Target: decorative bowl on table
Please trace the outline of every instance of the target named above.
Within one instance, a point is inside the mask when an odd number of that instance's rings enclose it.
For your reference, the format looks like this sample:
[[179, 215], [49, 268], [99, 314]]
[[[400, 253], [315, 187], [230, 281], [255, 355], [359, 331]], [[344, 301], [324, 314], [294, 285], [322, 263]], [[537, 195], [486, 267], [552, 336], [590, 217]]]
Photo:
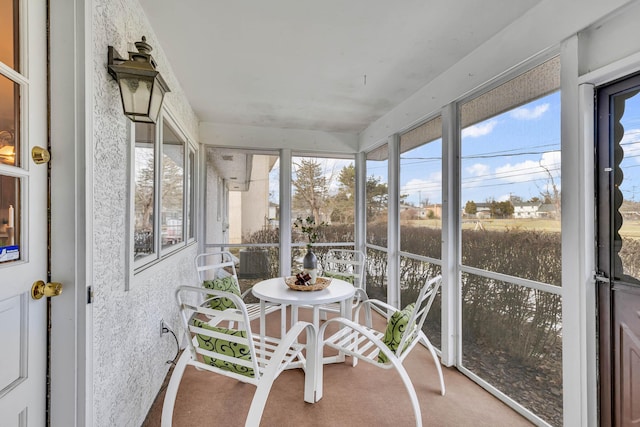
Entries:
[[320, 277], [316, 277], [316, 284], [299, 284], [298, 278], [295, 276], [292, 276], [285, 278], [285, 282], [289, 288], [298, 291], [316, 291], [324, 289], [329, 286], [331, 282], [331, 278]]

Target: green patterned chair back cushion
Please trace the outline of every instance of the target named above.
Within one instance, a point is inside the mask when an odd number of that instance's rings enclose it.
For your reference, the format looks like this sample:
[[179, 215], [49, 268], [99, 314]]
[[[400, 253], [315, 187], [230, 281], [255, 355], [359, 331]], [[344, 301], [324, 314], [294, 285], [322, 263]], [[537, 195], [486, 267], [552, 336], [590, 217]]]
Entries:
[[[205, 288], [232, 293], [240, 297], [241, 295], [238, 284], [234, 276], [230, 276], [211, 280], [206, 280], [202, 283]], [[234, 309], [236, 308], [232, 301], [228, 298], [216, 298], [210, 302], [210, 308], [223, 311], [230, 308]]]
[[324, 277], [340, 279], [352, 284], [354, 284], [354, 276], [346, 275], [341, 274], [336, 272], [326, 272], [326, 270], [323, 274]]
[[[197, 340], [200, 348], [251, 362], [250, 348], [246, 345], [237, 343], [222, 339], [218, 339], [202, 334], [196, 334]], [[253, 378], [255, 374], [253, 369], [248, 367], [203, 355], [204, 363], [228, 371]], [[192, 324], [197, 327], [214, 331], [219, 333], [237, 336], [244, 338], [248, 337], [245, 331], [211, 326], [204, 322], [198, 319], [193, 319]]]
[[[383, 339], [384, 344], [394, 353], [396, 352], [404, 333], [408, 327], [408, 323], [415, 309], [415, 302], [406, 306], [403, 310], [394, 312], [392, 316], [389, 319]], [[387, 363], [388, 359], [384, 353], [380, 352], [378, 356], [378, 363]], [[409, 342], [407, 342], [405, 348], [408, 346]]]

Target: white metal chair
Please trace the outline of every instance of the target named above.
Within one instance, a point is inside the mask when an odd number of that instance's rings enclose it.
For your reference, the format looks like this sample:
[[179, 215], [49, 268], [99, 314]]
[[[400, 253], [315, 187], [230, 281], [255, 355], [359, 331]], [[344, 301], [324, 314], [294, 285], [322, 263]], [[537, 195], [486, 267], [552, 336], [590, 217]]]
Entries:
[[[195, 258], [195, 267], [202, 285], [206, 287], [213, 288], [217, 287], [221, 290], [232, 290], [230, 287], [236, 286], [235, 292], [243, 299], [251, 292], [251, 288], [241, 293], [235, 265], [236, 260], [230, 252], [224, 251], [219, 252], [207, 253], [198, 254]], [[246, 303], [249, 320], [260, 319], [260, 303]], [[277, 304], [266, 304], [265, 315], [282, 308]], [[224, 307], [226, 301], [220, 301], [220, 306]]]
[[[387, 330], [382, 332], [343, 318], [333, 318], [324, 323], [319, 329], [320, 352], [325, 345], [352, 357], [353, 367], [359, 359], [384, 369], [396, 368], [409, 394], [414, 411], [417, 427], [422, 425], [421, 413], [417, 396], [410, 378], [403, 365], [404, 360], [418, 342], [422, 342], [429, 350], [434, 360], [439, 375], [441, 394], [445, 395], [445, 388], [441, 365], [434, 348], [422, 330], [423, 325], [436, 295], [441, 285], [441, 275], [427, 281], [421, 290], [415, 303], [411, 304], [401, 311], [379, 300], [366, 300], [362, 302], [356, 311], [356, 320], [359, 311], [363, 306], [375, 305], [387, 312]], [[324, 334], [327, 327], [334, 323], [338, 323], [342, 328], [333, 335], [325, 339]], [[322, 364], [318, 371], [318, 391], [320, 395], [315, 397], [320, 400], [322, 391]]]
[[[325, 277], [336, 278], [346, 281], [354, 285], [356, 289], [353, 302], [354, 309], [358, 307], [362, 301], [368, 300], [368, 296], [364, 287], [364, 280], [366, 264], [365, 256], [361, 251], [344, 249], [332, 249], [328, 251], [324, 262], [322, 275]], [[324, 314], [323, 318], [326, 318], [326, 312], [340, 313], [340, 305], [337, 303], [324, 305], [320, 308], [321, 314]], [[365, 309], [365, 324], [371, 328], [371, 310], [368, 305]]]
[[[273, 382], [283, 370], [293, 368], [305, 368], [304, 401], [314, 404], [318, 357], [316, 328], [308, 322], [296, 322], [282, 340], [264, 336], [254, 336], [250, 329], [248, 316], [245, 304], [237, 295], [226, 292], [187, 286], [182, 286], [175, 292], [189, 346], [184, 350], [175, 367], [168, 385], [163, 405], [161, 426], [168, 427], [172, 425], [173, 413], [178, 389], [186, 367], [190, 365], [199, 370], [218, 374], [257, 386], [244, 426], [258, 426]], [[207, 302], [222, 298], [231, 300], [236, 308], [217, 310], [205, 305], [187, 302], [198, 299], [205, 296]], [[307, 345], [297, 343], [297, 338], [305, 330]], [[226, 328], [228, 321], [239, 325], [237, 329]], [[301, 353], [306, 349], [305, 356]]]

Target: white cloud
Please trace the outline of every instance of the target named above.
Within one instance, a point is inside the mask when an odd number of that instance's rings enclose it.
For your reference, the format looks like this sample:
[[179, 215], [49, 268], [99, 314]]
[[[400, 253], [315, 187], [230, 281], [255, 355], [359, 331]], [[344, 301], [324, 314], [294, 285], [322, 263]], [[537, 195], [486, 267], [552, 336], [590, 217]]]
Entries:
[[470, 175], [475, 176], [479, 176], [486, 175], [490, 172], [490, 167], [485, 164], [478, 163], [466, 168], [466, 170]]
[[439, 203], [441, 199], [442, 176], [440, 172], [434, 172], [426, 179], [411, 179], [401, 187], [401, 195], [415, 196], [416, 202], [420, 202], [416, 199], [421, 198], [423, 201], [428, 199], [432, 203]]
[[558, 177], [560, 173], [561, 161], [561, 151], [551, 151], [543, 153], [540, 163], [545, 167], [550, 170], [557, 170], [553, 175]]
[[625, 131], [625, 133], [621, 142], [621, 144], [624, 150], [624, 154], [625, 158], [634, 158], [636, 163], [640, 163], [640, 129], [630, 129]]
[[495, 173], [496, 178], [509, 182], [515, 183], [520, 182], [525, 182], [542, 179], [548, 179], [549, 176], [547, 170], [557, 180], [560, 173], [560, 151], [551, 151], [543, 154], [539, 161], [529, 160], [512, 165], [510, 163], [496, 168]]
[[521, 107], [511, 111], [510, 116], [515, 119], [524, 120], [533, 120], [538, 118], [542, 116], [549, 109], [550, 105], [549, 102], [532, 108]]
[[490, 134], [498, 123], [498, 120], [491, 120], [489, 121], [481, 123], [476, 125], [470, 126], [462, 130], [462, 138], [469, 137], [478, 137]]
[[348, 165], [353, 164], [352, 160], [328, 158], [302, 157], [300, 158], [294, 158], [292, 164], [292, 169], [294, 173], [294, 179], [300, 163], [302, 159], [315, 162], [319, 165], [323, 176], [324, 176], [329, 184], [329, 193], [334, 194], [336, 193], [340, 185], [338, 178], [341, 170]]

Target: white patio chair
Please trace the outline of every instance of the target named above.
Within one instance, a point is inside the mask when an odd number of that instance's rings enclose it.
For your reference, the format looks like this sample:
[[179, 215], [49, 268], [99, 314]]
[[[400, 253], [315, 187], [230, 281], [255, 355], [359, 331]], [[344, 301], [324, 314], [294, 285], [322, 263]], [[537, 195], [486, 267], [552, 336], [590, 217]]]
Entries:
[[[184, 350], [175, 367], [168, 385], [163, 405], [161, 426], [171, 427], [177, 392], [186, 367], [190, 365], [199, 370], [222, 375], [257, 386], [244, 426], [258, 426], [271, 388], [274, 381], [284, 369], [301, 368], [305, 369], [304, 400], [314, 404], [318, 357], [316, 328], [308, 322], [296, 322], [282, 340], [265, 336], [254, 336], [249, 328], [242, 325], [250, 325], [245, 304], [237, 295], [226, 292], [182, 285], [176, 292], [176, 296], [189, 346]], [[222, 310], [215, 310], [206, 305], [188, 302], [204, 296], [207, 302], [217, 299], [229, 299], [237, 308]], [[297, 338], [306, 330], [306, 345], [297, 343]], [[226, 328], [227, 322], [233, 322], [239, 325], [237, 329]], [[200, 400], [198, 404], [207, 404]], [[306, 349], [305, 356], [301, 352]]]
[[[368, 296], [364, 287], [364, 280], [366, 264], [365, 256], [361, 251], [342, 249], [332, 249], [327, 252], [322, 271], [323, 277], [336, 278], [352, 283], [356, 289], [352, 305], [355, 310], [363, 300], [367, 300]], [[326, 312], [340, 313], [340, 305], [337, 303], [323, 305], [320, 310], [323, 319], [326, 319]], [[371, 328], [371, 309], [368, 305], [365, 309], [365, 324]]]
[[[207, 288], [233, 292], [243, 299], [251, 292], [251, 288], [241, 293], [235, 265], [236, 258], [230, 252], [224, 251], [219, 252], [207, 253], [198, 254], [195, 258], [195, 267], [202, 285]], [[260, 318], [260, 303], [246, 303], [249, 320]], [[277, 304], [266, 304], [265, 314], [268, 314], [282, 307]], [[229, 308], [227, 299], [214, 302], [220, 308]]]
[[[410, 378], [403, 365], [404, 360], [418, 342], [422, 342], [429, 350], [434, 360], [439, 375], [441, 394], [445, 395], [445, 388], [441, 366], [434, 348], [422, 330], [426, 318], [436, 294], [441, 285], [441, 275], [427, 281], [421, 290], [415, 303], [409, 304], [404, 310], [399, 310], [383, 302], [375, 299], [363, 301], [356, 311], [356, 320], [361, 307], [368, 305], [374, 305], [386, 311], [388, 324], [386, 330], [382, 332], [343, 318], [333, 318], [324, 323], [319, 329], [320, 352], [325, 345], [352, 357], [353, 367], [359, 359], [383, 369], [395, 368], [399, 374], [408, 392], [414, 411], [417, 427], [422, 425], [421, 413], [417, 396]], [[343, 327], [333, 335], [325, 339], [324, 334], [327, 327], [335, 322]], [[322, 387], [322, 364], [318, 371], [318, 392], [317, 399], [321, 399]]]

